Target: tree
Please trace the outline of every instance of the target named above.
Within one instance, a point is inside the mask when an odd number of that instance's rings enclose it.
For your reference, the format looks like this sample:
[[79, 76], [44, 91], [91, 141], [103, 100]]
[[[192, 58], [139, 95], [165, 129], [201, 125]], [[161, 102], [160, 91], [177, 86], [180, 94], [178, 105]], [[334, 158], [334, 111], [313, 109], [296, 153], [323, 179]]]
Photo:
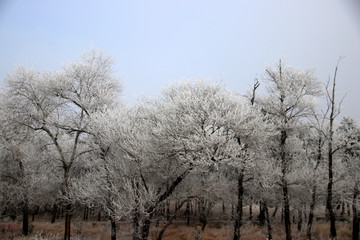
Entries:
[[284, 67], [280, 60], [276, 70], [269, 68], [266, 71], [266, 79], [268, 83], [267, 92], [267, 96], [262, 103], [262, 107], [265, 112], [269, 114], [277, 129], [276, 141], [278, 142], [278, 148], [276, 152], [277, 157], [280, 163], [281, 171], [280, 181], [283, 195], [284, 215], [286, 235], [287, 240], [292, 240], [290, 214], [290, 207], [288, 179], [288, 173], [290, 169], [289, 148], [287, 144], [289, 138], [299, 122], [303, 118], [311, 113], [312, 105], [311, 101], [313, 97], [318, 96], [321, 92], [319, 87], [319, 83], [311, 69], [302, 70], [290, 67]]
[[106, 216], [111, 225], [111, 239], [116, 240], [117, 226], [117, 222], [124, 216], [129, 216], [131, 207], [125, 203], [129, 202], [128, 195], [126, 169], [128, 166], [125, 160], [123, 151], [119, 147], [121, 144], [121, 135], [118, 130], [128, 127], [130, 123], [127, 121], [131, 115], [130, 110], [126, 106], [118, 105], [92, 115], [88, 130], [91, 134], [91, 145], [94, 150], [91, 155], [92, 164], [87, 167], [91, 177], [86, 174], [78, 187], [79, 191], [77, 198], [87, 206], [95, 206], [106, 212]]
[[22, 225], [22, 234], [27, 236], [29, 232], [29, 210], [34, 198], [33, 192], [34, 188], [33, 176], [34, 172], [33, 164], [28, 160], [26, 151], [30, 149], [31, 145], [28, 141], [28, 133], [22, 129], [12, 129], [5, 121], [1, 121], [2, 130], [1, 133], [1, 145], [0, 168], [1, 189], [2, 201], [6, 203], [2, 207], [1, 205], [2, 211], [1, 212], [9, 210], [12, 211], [21, 211], [23, 216]]
[[229, 116], [229, 130], [232, 141], [229, 141], [227, 147], [227, 151], [230, 156], [230, 166], [234, 167], [237, 183], [237, 191], [236, 216], [234, 216], [234, 232], [233, 239], [236, 240], [240, 239], [240, 229], [242, 225], [242, 212], [244, 196], [244, 183], [254, 178], [254, 167], [258, 158], [261, 158], [261, 154], [257, 153], [261, 146], [267, 138], [263, 133], [266, 132], [267, 126], [263, 115], [255, 108], [249, 104], [239, 102], [239, 104], [232, 110], [234, 110]]
[[328, 150], [327, 154], [328, 160], [328, 176], [327, 193], [326, 208], [328, 217], [330, 220], [330, 239], [336, 239], [335, 216], [332, 205], [333, 197], [333, 156], [338, 149], [337, 148], [333, 149], [334, 122], [335, 118], [340, 114], [340, 109], [336, 107], [335, 99], [335, 95], [336, 79], [338, 67], [341, 57], [340, 57], [337, 65], [335, 69], [333, 80], [331, 89], [329, 85], [330, 81], [328, 83], [326, 87], [327, 99], [328, 109], [330, 110], [328, 118], [329, 119], [328, 138], [327, 140], [328, 144]]
[[359, 189], [360, 179], [359, 175], [360, 167], [360, 130], [357, 124], [354, 119], [345, 116], [342, 120], [337, 132], [340, 136], [340, 140], [342, 143], [343, 148], [342, 149], [342, 161], [346, 167], [346, 171], [347, 175], [345, 187], [350, 185], [352, 189], [348, 191], [345, 197], [345, 201], [352, 202], [353, 216], [353, 224], [352, 239], [359, 239], [359, 229], [360, 219], [358, 210], [359, 206]]
[[7, 85], [5, 94], [8, 100], [6, 104], [7, 110], [13, 121], [27, 127], [35, 132], [42, 132], [47, 136], [48, 146], [56, 154], [53, 159], [62, 166], [63, 172], [62, 187], [62, 196], [63, 202], [66, 206], [65, 229], [64, 240], [70, 239], [70, 224], [72, 212], [71, 185], [72, 166], [80, 159], [82, 155], [92, 151], [81, 141], [87, 133], [87, 126], [90, 120], [90, 116], [94, 113], [111, 105], [116, 101], [120, 87], [117, 79], [113, 77], [112, 64], [111, 58], [104, 56], [101, 51], [92, 50], [83, 55], [81, 62], [69, 64], [63, 67], [62, 71], [51, 73], [41, 73], [31, 69], [19, 68], [6, 78]]
[[35, 135], [27, 128], [12, 121], [6, 110], [6, 100], [4, 94], [1, 95], [0, 118], [0, 179], [2, 200], [3, 204], [0, 206], [1, 212], [21, 212], [23, 217], [22, 224], [22, 234], [26, 236], [29, 232], [29, 216], [31, 209], [44, 204], [43, 197], [46, 194], [45, 189], [40, 189], [38, 186], [43, 183], [44, 173], [39, 169], [42, 169], [43, 157], [41, 146], [42, 143], [40, 135]]
[[316, 113], [309, 117], [310, 123], [308, 132], [303, 136], [304, 149], [306, 149], [306, 157], [311, 164], [312, 162], [313, 168], [312, 175], [310, 175], [308, 179], [312, 179], [312, 182], [309, 187], [311, 188], [311, 200], [310, 204], [309, 215], [307, 225], [307, 239], [311, 240], [312, 236], [312, 227], [317, 196], [318, 192], [319, 176], [324, 175], [323, 168], [320, 163], [323, 162], [324, 154], [324, 147], [326, 136], [325, 127], [325, 123], [326, 119], [324, 115], [320, 115]]

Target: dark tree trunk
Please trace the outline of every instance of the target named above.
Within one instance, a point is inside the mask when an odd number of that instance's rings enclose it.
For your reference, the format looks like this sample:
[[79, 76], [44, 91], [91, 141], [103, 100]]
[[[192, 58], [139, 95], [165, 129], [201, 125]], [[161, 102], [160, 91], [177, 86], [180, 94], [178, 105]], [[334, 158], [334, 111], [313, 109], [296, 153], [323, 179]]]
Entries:
[[332, 239], [336, 239], [335, 216], [335, 214], [333, 210], [332, 203], [333, 199], [332, 198], [333, 176], [333, 132], [333, 126], [334, 118], [336, 117], [335, 108], [335, 88], [336, 82], [335, 84], [338, 66], [336, 66], [334, 76], [331, 94], [328, 92], [328, 97], [330, 101], [330, 105], [331, 109], [329, 119], [329, 129], [328, 152], [328, 174], [327, 197], [326, 204], [327, 214], [327, 218], [330, 219], [330, 238]]
[[278, 210], [278, 204], [276, 204], [275, 207], [273, 214], [272, 213], [272, 218], [275, 218], [276, 214]]
[[116, 232], [117, 234], [116, 221], [112, 218], [110, 219], [111, 225], [111, 240], [116, 240]]
[[272, 240], [272, 229], [270, 219], [268, 208], [266, 202], [264, 202], [264, 207], [266, 220], [267, 224], [268, 234], [268, 240]]
[[52, 211], [52, 215], [51, 222], [52, 224], [55, 223], [56, 217], [58, 214], [58, 208], [57, 204], [54, 204], [53, 207]]
[[190, 200], [187, 200], [185, 213], [187, 221], [186, 222], [187, 226], [190, 226]]
[[345, 216], [344, 218], [345, 210], [345, 202], [342, 202], [341, 205], [341, 212], [340, 215], [343, 222], [345, 218]]
[[37, 205], [32, 212], [32, 222], [36, 221], [35, 220], [35, 217], [38, 213], [40, 209], [39, 205], [38, 207]]
[[298, 218], [297, 227], [298, 231], [301, 231], [302, 227], [303, 220], [302, 211], [300, 207], [298, 210]]
[[29, 232], [29, 208], [27, 202], [25, 202], [22, 211], [23, 218], [22, 223], [22, 234], [25, 236], [27, 236]]
[[290, 211], [290, 207], [288, 191], [288, 184], [286, 179], [287, 171], [287, 167], [286, 152], [285, 147], [287, 136], [287, 132], [284, 130], [281, 131], [280, 146], [281, 166], [282, 175], [281, 178], [282, 190], [283, 194], [284, 214], [284, 219], [286, 236], [286, 240], [292, 240], [291, 226]]
[[156, 239], [158, 240], [162, 240], [163, 235], [165, 232], [166, 231], [167, 227], [171, 225], [171, 222], [167, 222], [162, 228], [159, 233]]
[[201, 229], [203, 232], [207, 224], [206, 207], [206, 201], [204, 199], [200, 199], [202, 200], [199, 200], [199, 206], [198, 204], [199, 210], [198, 208], [199, 214], [199, 220], [202, 225]]
[[[132, 217], [132, 221], [134, 229], [133, 236], [133, 240], [145, 240], [148, 238], [150, 227], [151, 219], [157, 206], [162, 202], [168, 200], [168, 197], [172, 194], [175, 189], [190, 172], [194, 166], [190, 165], [187, 169], [176, 178], [166, 190], [165, 192], [160, 195], [159, 196], [156, 202], [151, 205], [146, 211], [146, 215], [141, 217], [139, 212], [139, 208], [137, 207], [133, 210]], [[135, 189], [138, 187], [134, 187]]]
[[149, 217], [146, 217], [143, 221], [143, 223], [141, 227], [141, 240], [147, 240], [148, 238], [150, 227], [151, 222]]
[[[174, 214], [171, 216], [169, 221], [163, 226], [162, 227], [158, 234], [156, 238], [157, 240], [161, 240], [163, 236], [163, 235], [166, 230], [173, 222], [176, 218], [177, 214], [185, 202], [188, 204], [186, 205], [190, 205], [190, 200], [188, 199], [181, 202], [178, 202], [177, 206], [174, 211]], [[186, 208], [189, 208], [189, 212], [190, 210], [190, 206], [188, 207]]]
[[[312, 236], [312, 228], [314, 215], [314, 211], [316, 202], [317, 186], [316, 181], [315, 179], [313, 182], [312, 194], [310, 208], [309, 212], [309, 216], [307, 226], [307, 240], [311, 240]], [[316, 164], [314, 169], [316, 172], [318, 168], [321, 160], [322, 158], [322, 144], [323, 146], [322, 137], [320, 133], [318, 139], [318, 144], [317, 155]]]
[[357, 213], [356, 200], [357, 196], [359, 192], [357, 186], [355, 186], [354, 188], [353, 203], [353, 207], [352, 205], [353, 211], [353, 223], [352, 236], [352, 240], [359, 240], [359, 225], [360, 221], [358, 211]]
[[244, 177], [243, 173], [243, 169], [242, 169], [239, 174], [238, 176], [237, 187], [238, 189], [237, 194], [238, 192], [237, 199], [236, 214], [235, 218], [234, 227], [234, 231], [233, 240], [239, 240], [241, 236], [240, 231], [240, 229], [242, 225], [243, 205], [243, 195], [244, 191], [243, 186], [243, 181]]
[[99, 211], [98, 214], [97, 221], [101, 221], [101, 211]]
[[226, 202], [222, 201], [222, 213], [225, 214], [226, 212], [225, 203]]
[[332, 159], [332, 154], [330, 154], [330, 150], [332, 153], [332, 149], [330, 146], [329, 155], [328, 172], [329, 176], [329, 180], [327, 188], [327, 199], [326, 203], [327, 215], [327, 219], [331, 220], [330, 221], [330, 237], [331, 239], [335, 239], [336, 237], [335, 218], [335, 214], [333, 210], [332, 203], [332, 192], [333, 178]]
[[266, 218], [265, 213], [264, 202], [262, 201], [260, 201], [259, 206], [259, 215], [258, 217], [260, 226], [264, 226], [265, 224]]
[[133, 211], [132, 217], [133, 229], [133, 240], [138, 240], [140, 239], [139, 234], [140, 223], [139, 222], [140, 218], [139, 213], [139, 211], [136, 207]]
[[335, 214], [333, 210], [332, 203], [332, 190], [333, 180], [332, 161], [332, 154], [330, 158], [329, 156], [329, 169], [328, 167], [329, 173], [329, 180], [327, 188], [327, 199], [326, 203], [327, 215], [327, 219], [331, 220], [330, 221], [330, 238], [332, 239], [336, 239], [335, 217]]
[[290, 207], [288, 195], [288, 190], [286, 181], [284, 181], [283, 186], [284, 207], [284, 219], [286, 235], [286, 240], [290, 240], [292, 239], [291, 226], [290, 211]]
[[67, 204], [66, 206], [65, 221], [65, 225], [64, 240], [70, 240], [71, 232], [71, 204]]
[[252, 207], [253, 207], [252, 203], [252, 199], [250, 199], [249, 212], [249, 219], [252, 223], [253, 218], [253, 214]]
[[84, 220], [88, 220], [89, 214], [89, 207], [85, 206], [84, 210], [83, 219]]

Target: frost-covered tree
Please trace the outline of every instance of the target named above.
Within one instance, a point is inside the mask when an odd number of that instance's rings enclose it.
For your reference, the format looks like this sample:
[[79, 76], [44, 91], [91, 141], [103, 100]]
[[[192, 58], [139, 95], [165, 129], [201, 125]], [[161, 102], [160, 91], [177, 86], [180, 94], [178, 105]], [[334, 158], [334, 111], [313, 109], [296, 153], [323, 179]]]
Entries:
[[251, 179], [253, 179], [255, 174], [254, 169], [257, 159], [261, 158], [260, 150], [261, 146], [266, 140], [266, 135], [263, 134], [267, 130], [267, 125], [262, 114], [255, 108], [240, 98], [234, 100], [238, 103], [234, 105], [233, 110], [229, 115], [227, 120], [228, 122], [228, 130], [231, 141], [229, 141], [226, 147], [226, 151], [229, 156], [229, 161], [223, 161], [228, 163], [230, 167], [234, 168], [237, 190], [236, 188], [237, 195], [236, 212], [234, 224], [234, 233], [233, 240], [240, 239], [240, 229], [242, 225], [242, 212], [244, 197], [244, 184]]
[[314, 217], [314, 212], [317, 201], [319, 197], [319, 193], [324, 194], [324, 189], [322, 185], [320, 185], [323, 181], [326, 174], [325, 169], [324, 160], [325, 150], [325, 143], [327, 134], [326, 131], [326, 117], [322, 114], [314, 112], [308, 119], [310, 120], [306, 125], [301, 137], [301, 140], [303, 144], [303, 148], [305, 151], [305, 158], [310, 168], [306, 172], [308, 181], [307, 186], [311, 189], [311, 193], [310, 206], [309, 213], [307, 221], [307, 226], [306, 230], [307, 234], [307, 239], [310, 240], [312, 239], [312, 228]]
[[327, 194], [326, 205], [327, 215], [330, 220], [330, 239], [336, 239], [335, 214], [333, 208], [333, 195], [334, 173], [334, 156], [337, 150], [339, 150], [334, 144], [334, 125], [335, 119], [340, 113], [340, 106], [337, 108], [335, 99], [336, 93], [336, 79], [337, 75], [338, 67], [341, 57], [340, 57], [337, 65], [335, 69], [332, 83], [330, 85], [330, 78], [327, 84], [326, 89], [327, 97], [326, 95], [327, 104], [327, 108], [328, 108], [326, 116], [328, 118], [329, 124], [327, 131], [327, 142], [328, 174]]
[[360, 130], [355, 120], [348, 117], [343, 118], [339, 127], [338, 128], [337, 133], [343, 146], [341, 155], [342, 161], [345, 167], [346, 171], [346, 179], [343, 185], [343, 189], [345, 188], [347, 190], [343, 197], [344, 197], [344, 200], [352, 203], [353, 215], [353, 224], [352, 239], [359, 239], [359, 227], [360, 221], [359, 214], [358, 210], [360, 206], [359, 202], [360, 192], [359, 188], [360, 180], [359, 174], [360, 168]]
[[[121, 170], [125, 180], [126, 196], [129, 204], [134, 230], [133, 239], [146, 239], [149, 233], [150, 221], [158, 205], [170, 197], [176, 189], [191, 172], [203, 165], [215, 164], [230, 157], [228, 142], [233, 141], [234, 130], [230, 130], [230, 116], [236, 111], [240, 112], [244, 109], [238, 107], [234, 108], [238, 102], [235, 93], [226, 90], [217, 83], [205, 81], [199, 81], [194, 83], [186, 82], [175, 83], [164, 89], [161, 97], [153, 100], [145, 99], [126, 113], [126, 120], [108, 131], [111, 142], [115, 142], [114, 148], [122, 154], [117, 155], [127, 164], [123, 164]], [[240, 122], [239, 118], [235, 120]]]
[[113, 75], [111, 58], [106, 56], [100, 51], [92, 50], [82, 56], [82, 60], [64, 66], [62, 70], [58, 72], [40, 72], [30, 69], [18, 68], [6, 78], [7, 85], [5, 90], [7, 111], [12, 118], [11, 120], [36, 132], [41, 132], [45, 134], [49, 145], [49, 150], [56, 154], [52, 159], [55, 166], [61, 165], [63, 173], [61, 195], [63, 202], [66, 206], [65, 229], [64, 239], [70, 239], [70, 221], [73, 209], [71, 195], [72, 168], [81, 156], [91, 150], [82, 141], [86, 135], [89, 121], [92, 114], [113, 104], [116, 101], [120, 87], [118, 81]]
[[131, 207], [129, 203], [128, 189], [129, 179], [127, 175], [128, 163], [124, 157], [124, 153], [121, 147], [123, 137], [121, 133], [121, 129], [125, 129], [130, 126], [131, 112], [126, 106], [109, 108], [102, 112], [98, 112], [91, 117], [91, 121], [87, 130], [92, 133], [89, 141], [93, 149], [92, 153], [90, 157], [92, 160], [88, 167], [89, 175], [84, 176], [80, 181], [77, 189], [79, 190], [77, 198], [87, 206], [96, 207], [106, 212], [106, 216], [111, 225], [111, 239], [116, 240], [117, 224], [121, 218], [130, 214]]
[[290, 214], [289, 183], [288, 175], [291, 170], [290, 162], [291, 162], [289, 151], [288, 141], [299, 123], [301, 119], [309, 115], [313, 106], [313, 98], [321, 93], [318, 80], [314, 75], [314, 71], [307, 69], [300, 69], [284, 66], [280, 60], [276, 69], [266, 68], [267, 95], [261, 102], [263, 110], [268, 114], [276, 127], [276, 141], [278, 146], [276, 150], [276, 158], [281, 169], [281, 174], [280, 179], [283, 197], [284, 215], [284, 220], [287, 240], [292, 240]]
[[[0, 207], [1, 212], [12, 211], [21, 211], [23, 219], [22, 224], [22, 234], [26, 236], [29, 232], [29, 215], [30, 207], [33, 203], [34, 197], [34, 163], [28, 157], [27, 151], [33, 147], [29, 141], [29, 134], [26, 129], [16, 128], [3, 119], [2, 120], [0, 124], [1, 128], [0, 143], [1, 150], [0, 151], [0, 173], [1, 197], [2, 203]], [[2, 114], [2, 119], [6, 115]]]

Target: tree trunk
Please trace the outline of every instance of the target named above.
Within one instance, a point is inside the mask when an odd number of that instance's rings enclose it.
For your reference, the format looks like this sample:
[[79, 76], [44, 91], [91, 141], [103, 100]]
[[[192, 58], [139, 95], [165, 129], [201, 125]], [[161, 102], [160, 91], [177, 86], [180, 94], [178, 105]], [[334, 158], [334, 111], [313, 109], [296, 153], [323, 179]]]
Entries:
[[241, 236], [240, 231], [241, 226], [242, 224], [243, 206], [243, 195], [244, 191], [243, 186], [243, 180], [244, 176], [243, 173], [243, 169], [241, 169], [239, 174], [238, 177], [237, 185], [238, 190], [237, 201], [236, 213], [234, 225], [234, 233], [233, 240], [239, 240]]
[[265, 213], [264, 202], [262, 201], [260, 201], [259, 206], [259, 215], [258, 217], [260, 226], [264, 226], [265, 224], [266, 218]]
[[336, 82], [335, 84], [338, 66], [336, 66], [334, 76], [331, 94], [331, 97], [328, 91], [328, 93], [330, 104], [331, 109], [329, 119], [329, 130], [328, 151], [328, 176], [327, 195], [326, 206], [327, 212], [327, 216], [330, 220], [330, 238], [332, 239], [336, 239], [335, 217], [335, 216], [332, 205], [332, 197], [333, 175], [333, 124], [335, 116], [335, 88]]
[[278, 210], [278, 204], [276, 203], [274, 211], [272, 215], [272, 218], [275, 218], [276, 214]]
[[[163, 235], [166, 230], [173, 222], [175, 220], [178, 213], [181, 208], [186, 201], [187, 205], [190, 205], [190, 199], [185, 200], [180, 202], [178, 202], [177, 206], [174, 210], [174, 214], [171, 216], [169, 221], [164, 225], [163, 225], [156, 238], [157, 240], [161, 240], [163, 236]], [[190, 206], [186, 208], [189, 208], [189, 212], [190, 210]]]
[[222, 214], [225, 215], [226, 211], [224, 199], [222, 202]]
[[266, 202], [264, 202], [264, 207], [266, 220], [267, 224], [268, 234], [268, 240], [272, 240], [272, 229], [270, 219], [268, 208]]
[[[314, 215], [314, 211], [316, 202], [316, 197], [317, 189], [316, 180], [315, 178], [313, 182], [312, 195], [311, 202], [310, 206], [308, 222], [307, 227], [307, 240], [311, 240], [312, 236], [312, 227]], [[316, 172], [320, 164], [320, 162], [322, 158], [322, 137], [320, 132], [318, 139], [318, 144], [317, 155], [316, 164], [314, 170]]]
[[344, 215], [345, 213], [345, 203], [344, 200], [341, 204], [341, 211], [340, 215], [342, 220], [340, 221], [344, 221], [345, 219]]
[[133, 231], [133, 240], [140, 240], [139, 232], [140, 224], [139, 222], [140, 218], [139, 210], [136, 207], [133, 211], [132, 215]]
[[186, 222], [187, 226], [190, 226], [190, 200], [188, 199], [186, 204], [186, 208], [185, 213], [187, 221]]
[[198, 204], [199, 210], [198, 208], [199, 214], [199, 220], [202, 225], [201, 229], [203, 232], [207, 224], [206, 207], [206, 202], [202, 197], [199, 201], [199, 206]]
[[252, 199], [250, 199], [249, 212], [249, 219], [252, 223], [253, 218], [253, 214], [252, 207], [253, 207], [252, 203]]
[[22, 234], [25, 236], [27, 236], [29, 232], [29, 209], [28, 204], [29, 203], [25, 202], [22, 210], [23, 217], [22, 226]]
[[352, 205], [353, 211], [353, 223], [352, 236], [352, 240], [359, 240], [359, 225], [360, 221], [358, 211], [357, 213], [356, 200], [357, 196], [359, 192], [357, 187], [356, 184], [354, 188], [353, 203], [353, 207]]
[[162, 240], [163, 235], [165, 232], [168, 226], [169, 226], [173, 223], [171, 222], [167, 222], [162, 228], [159, 233], [156, 239], [158, 240]]
[[89, 214], [89, 207], [87, 206], [85, 206], [84, 211], [83, 220], [88, 220]]
[[141, 229], [141, 240], [147, 240], [148, 238], [150, 227], [151, 222], [149, 217], [146, 217], [143, 222]]
[[32, 214], [32, 222], [36, 221], [35, 220], [35, 217], [38, 213], [40, 209], [40, 208], [41, 207], [37, 206], [33, 209]]
[[282, 175], [281, 178], [282, 190], [283, 194], [284, 214], [284, 219], [286, 235], [286, 240], [292, 240], [291, 225], [290, 212], [290, 208], [288, 190], [288, 184], [286, 179], [287, 171], [287, 167], [286, 152], [285, 147], [287, 136], [287, 132], [284, 130], [281, 131], [280, 146], [281, 166]]
[[308, 222], [307, 227], [307, 240], [311, 240], [312, 238], [312, 227], [314, 215], [314, 211], [316, 200], [316, 186], [314, 183], [312, 193], [312, 197], [310, 206]]
[[290, 211], [290, 206], [289, 202], [288, 193], [287, 183], [285, 180], [283, 183], [283, 189], [284, 207], [284, 219], [286, 235], [286, 240], [292, 240], [291, 226]]
[[65, 225], [64, 240], [70, 240], [71, 232], [71, 215], [72, 217], [71, 210], [71, 204], [67, 204], [66, 206], [65, 221]]
[[116, 224], [115, 220], [112, 218], [110, 219], [111, 225], [111, 240], [116, 240], [116, 235], [117, 231]]
[[297, 227], [298, 231], [301, 231], [302, 227], [303, 219], [302, 209], [300, 208], [298, 208], [298, 220], [297, 225], [298, 223]]
[[332, 149], [330, 146], [329, 155], [328, 172], [329, 176], [329, 180], [327, 188], [327, 199], [326, 203], [327, 215], [327, 219], [330, 219], [330, 238], [332, 239], [336, 239], [335, 217], [335, 214], [333, 210], [332, 203], [332, 192], [333, 178], [332, 159], [332, 154], [330, 154], [330, 150], [332, 153]]
[[53, 207], [52, 213], [51, 224], [55, 223], [56, 217], [58, 213], [58, 208], [57, 204], [54, 204]]

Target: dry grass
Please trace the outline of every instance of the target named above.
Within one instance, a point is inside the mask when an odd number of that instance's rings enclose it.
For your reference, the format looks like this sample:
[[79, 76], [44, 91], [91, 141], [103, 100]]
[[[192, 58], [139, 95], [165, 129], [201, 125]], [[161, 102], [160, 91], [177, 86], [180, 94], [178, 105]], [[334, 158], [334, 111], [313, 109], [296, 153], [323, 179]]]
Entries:
[[[29, 240], [57, 240], [62, 239], [64, 230], [63, 221], [59, 221], [53, 224], [49, 223], [49, 219], [40, 219], [33, 223], [33, 232], [27, 237], [21, 236], [21, 224], [14, 222], [6, 222], [0, 223], [0, 239]], [[86, 222], [75, 218], [72, 223], [71, 233], [74, 240], [106, 240], [110, 239], [110, 223], [105, 221], [101, 222], [93, 221]], [[162, 240], [191, 240], [195, 239], [196, 232], [199, 231], [199, 225], [195, 224], [188, 226], [183, 223], [175, 223], [166, 230]], [[232, 238], [232, 222], [227, 223], [209, 223], [203, 232], [199, 235], [202, 240], [223, 240]], [[245, 224], [241, 229], [241, 240], [266, 240], [267, 235], [267, 231], [266, 227], [261, 227], [250, 224]], [[316, 223], [313, 227], [313, 239], [323, 240], [327, 240], [329, 235], [329, 223]], [[337, 223], [337, 227], [338, 239], [346, 240], [351, 238], [351, 225], [348, 223]], [[125, 240], [131, 240], [131, 227], [130, 223], [121, 222], [118, 227], [118, 239]], [[273, 226], [273, 239], [285, 239], [284, 227], [278, 224]], [[305, 231], [298, 232], [293, 225], [293, 240], [300, 240], [305, 239]], [[159, 229], [152, 226], [149, 239], [154, 240]]]

